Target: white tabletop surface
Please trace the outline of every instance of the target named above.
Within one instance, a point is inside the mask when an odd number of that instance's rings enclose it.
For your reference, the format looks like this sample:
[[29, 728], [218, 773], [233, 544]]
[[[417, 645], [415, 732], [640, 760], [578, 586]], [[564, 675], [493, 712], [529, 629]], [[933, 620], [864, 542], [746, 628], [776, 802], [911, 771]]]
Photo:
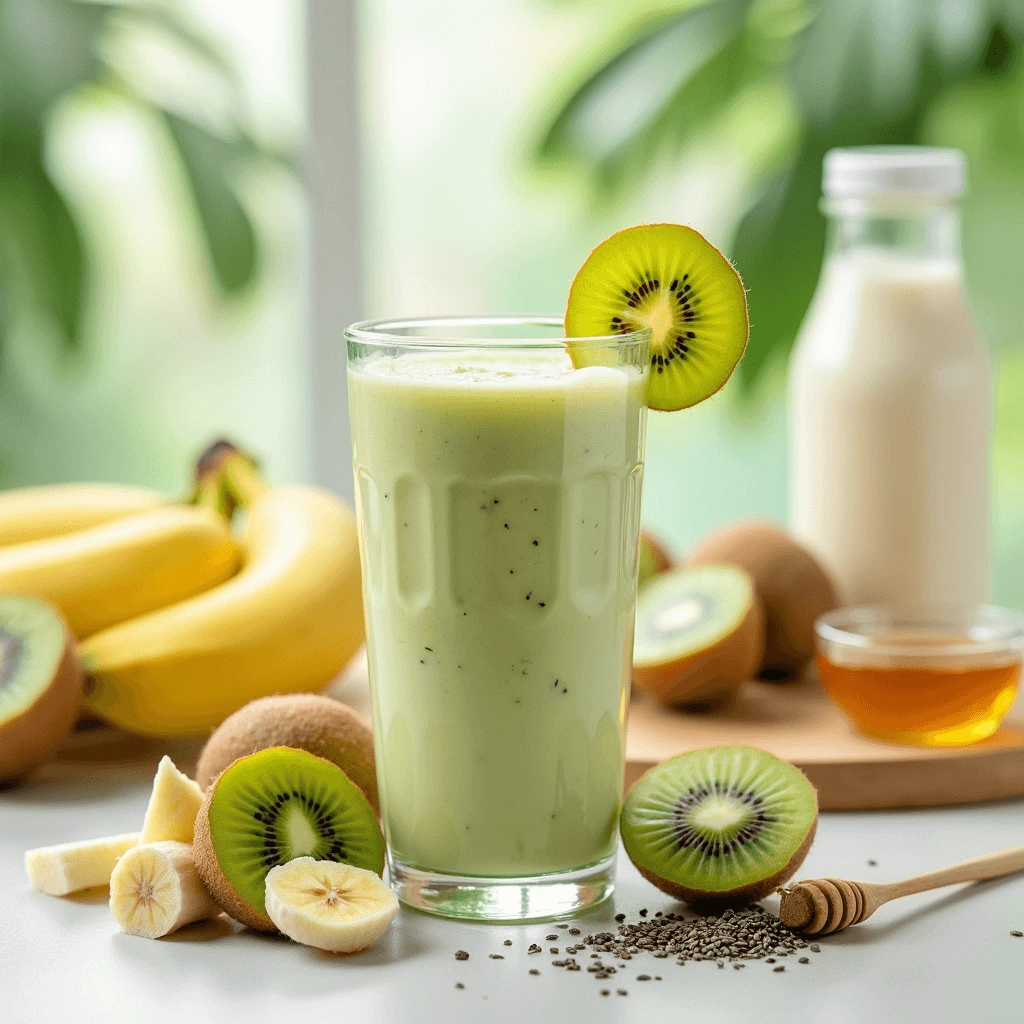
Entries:
[[[28, 847], [138, 829], [159, 750], [143, 744], [116, 763], [47, 766], [26, 783], [0, 791], [0, 1020], [5, 1024], [168, 1022], [408, 1022], [507, 1022], [698, 1021], [752, 1024], [806, 1022], [975, 1022], [997, 1024], [1024, 1021], [1024, 939], [1010, 937], [1010, 929], [1024, 929], [1024, 876], [919, 895], [882, 908], [871, 921], [821, 942], [822, 951], [805, 967], [788, 957], [784, 974], [756, 961], [741, 971], [636, 956], [609, 982], [551, 967], [551, 954], [527, 956], [526, 946], [552, 932], [552, 925], [490, 926], [451, 923], [404, 910], [373, 951], [350, 957], [332, 956], [221, 922], [197, 926], [156, 942], [120, 934], [107, 910], [105, 892], [64, 900], [30, 892], [21, 860]], [[890, 880], [1024, 841], [1024, 801], [928, 811], [825, 815], [801, 875]], [[586, 931], [613, 928], [613, 913], [681, 909], [642, 880], [623, 856], [614, 901], [584, 918]], [[637, 982], [640, 973], [661, 974], [663, 981]], [[453, 960], [459, 948], [471, 952], [468, 963]]]

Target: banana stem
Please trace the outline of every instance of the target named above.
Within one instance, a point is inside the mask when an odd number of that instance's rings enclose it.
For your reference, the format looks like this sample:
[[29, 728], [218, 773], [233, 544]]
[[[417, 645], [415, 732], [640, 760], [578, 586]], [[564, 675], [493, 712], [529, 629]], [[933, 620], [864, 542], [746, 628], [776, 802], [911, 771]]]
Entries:
[[254, 462], [242, 452], [235, 450], [226, 454], [221, 463], [221, 478], [229, 494], [243, 507], [251, 507], [260, 496], [268, 490], [268, 485], [260, 475]]
[[230, 498], [225, 489], [220, 473], [205, 473], [197, 480], [193, 504], [212, 509], [227, 518], [231, 518]]

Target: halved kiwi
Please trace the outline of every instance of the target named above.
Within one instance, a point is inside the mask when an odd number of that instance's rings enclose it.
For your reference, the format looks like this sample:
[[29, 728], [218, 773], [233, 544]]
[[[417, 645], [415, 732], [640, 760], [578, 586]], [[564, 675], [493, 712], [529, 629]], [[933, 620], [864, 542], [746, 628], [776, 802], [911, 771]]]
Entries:
[[796, 767], [754, 747], [730, 746], [691, 751], [668, 760], [650, 770], [635, 783], [625, 800], [619, 828], [627, 854], [645, 878], [677, 899], [709, 909], [739, 907], [763, 898], [791, 878], [806, 856], [815, 835], [818, 811], [816, 790]]
[[83, 683], [83, 678], [73, 639], [64, 619], [55, 608], [35, 598], [3, 595], [0, 599], [0, 781], [14, 779], [56, 750], [70, 734], [77, 718]]
[[673, 559], [666, 545], [655, 535], [647, 529], [641, 529], [639, 541], [638, 587], [642, 587], [648, 582], [672, 567]]
[[585, 345], [573, 346], [570, 339], [632, 332], [641, 327], [652, 328], [652, 342], [646, 400], [651, 409], [676, 410], [697, 404], [719, 390], [729, 378], [747, 346], [749, 327], [746, 297], [739, 275], [724, 255], [692, 227], [674, 224], [655, 224], [627, 228], [609, 237], [592, 251], [572, 283], [564, 322], [569, 352], [577, 366], [586, 364], [596, 350]]
[[693, 707], [714, 706], [731, 696], [744, 682], [752, 678], [761, 664], [764, 648], [764, 612], [751, 577], [732, 564], [678, 569], [661, 575], [649, 582], [638, 594], [634, 643], [633, 681], [665, 704]]
[[301, 856], [346, 863], [382, 874], [385, 844], [373, 810], [360, 789], [335, 764], [302, 750], [275, 746], [236, 760], [209, 786], [195, 824], [194, 857], [197, 869], [212, 897], [235, 919], [257, 930], [276, 931], [265, 907], [265, 879], [271, 868]]

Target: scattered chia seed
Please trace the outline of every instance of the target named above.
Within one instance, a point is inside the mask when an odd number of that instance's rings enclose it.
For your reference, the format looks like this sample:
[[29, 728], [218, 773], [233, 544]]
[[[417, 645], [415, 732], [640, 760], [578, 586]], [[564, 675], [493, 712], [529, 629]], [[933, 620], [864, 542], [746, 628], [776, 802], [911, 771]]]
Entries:
[[868, 859], [867, 864], [872, 867], [877, 866], [877, 861], [874, 859]]
[[498, 954], [493, 953], [488, 955], [490, 959], [499, 960], [503, 960], [505, 956]]
[[780, 965], [774, 968], [773, 969], [773, 973], [785, 972], [785, 966]]
[[557, 955], [559, 953], [559, 949], [556, 947], [552, 947], [549, 949], [549, 953]]
[[776, 963], [776, 960], [773, 958], [767, 958], [765, 963], [772, 964]]
[[646, 917], [648, 913], [648, 909], [644, 908], [640, 910], [639, 911], [639, 915], [642, 917]]
[[650, 976], [646, 974], [642, 974], [637, 976], [637, 981], [645, 981], [652, 980]]
[[603, 996], [609, 996], [610, 994], [610, 990], [606, 989], [602, 989], [599, 993]]
[[810, 959], [806, 956], [798, 959], [798, 964], [810, 964]]
[[1014, 937], [1024, 937], [1024, 931], [1016, 930], [1011, 930], [1010, 935]]
[[530, 969], [530, 972], [529, 970], [530, 975], [539, 975], [541, 972], [537, 969]]
[[569, 935], [577, 936], [581, 934], [580, 929], [576, 928], [569, 928]]
[[545, 936], [546, 941], [550, 941], [558, 939], [558, 938], [557, 934], [549, 934]]
[[555, 926], [557, 929], [564, 930], [569, 928], [569, 925], [565, 923], [560, 923]]
[[459, 990], [461, 990], [465, 988], [464, 984], [460, 982], [456, 982], [458, 983], [455, 983], [455, 988]]
[[469, 952], [462, 950], [457, 950], [454, 955], [456, 960], [465, 961], [469, 959]]
[[627, 990], [623, 989], [617, 989], [617, 994], [620, 996], [627, 996], [628, 994]]
[[615, 921], [620, 923], [625, 921], [625, 914], [622, 913], [615, 915]]
[[506, 939], [503, 944], [506, 946], [510, 946], [513, 944], [511, 939]]
[[542, 947], [536, 943], [532, 943], [528, 948], [527, 952], [529, 954], [542, 953]]
[[812, 944], [808, 947], [811, 952], [817, 953], [821, 952], [820, 946], [817, 944]]

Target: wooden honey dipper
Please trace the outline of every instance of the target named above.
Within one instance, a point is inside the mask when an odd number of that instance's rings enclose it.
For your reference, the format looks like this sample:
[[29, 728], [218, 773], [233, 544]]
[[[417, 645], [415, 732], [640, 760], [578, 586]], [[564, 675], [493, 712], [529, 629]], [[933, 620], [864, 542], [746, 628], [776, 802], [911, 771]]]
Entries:
[[777, 889], [781, 896], [780, 919], [787, 927], [810, 936], [829, 934], [865, 920], [884, 904], [897, 898], [963, 882], [986, 880], [1024, 870], [1024, 846], [1000, 851], [891, 883], [868, 883], [829, 878], [802, 881], [791, 887]]

